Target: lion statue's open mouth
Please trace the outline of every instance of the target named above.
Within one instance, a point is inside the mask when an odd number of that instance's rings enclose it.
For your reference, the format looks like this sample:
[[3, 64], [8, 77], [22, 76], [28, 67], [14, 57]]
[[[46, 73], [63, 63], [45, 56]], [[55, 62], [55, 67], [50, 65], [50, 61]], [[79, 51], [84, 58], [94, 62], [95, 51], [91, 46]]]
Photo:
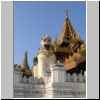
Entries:
[[48, 50], [50, 49], [50, 45], [44, 45], [45, 49]]

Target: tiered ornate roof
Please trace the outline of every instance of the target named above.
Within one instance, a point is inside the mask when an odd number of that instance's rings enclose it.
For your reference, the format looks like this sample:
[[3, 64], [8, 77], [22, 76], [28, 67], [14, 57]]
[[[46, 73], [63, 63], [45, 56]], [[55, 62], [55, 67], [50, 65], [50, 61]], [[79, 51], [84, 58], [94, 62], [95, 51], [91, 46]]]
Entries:
[[62, 31], [59, 37], [54, 43], [52, 47], [52, 48], [54, 51], [56, 55], [58, 60], [60, 60], [63, 64], [64, 62], [65, 66], [67, 69], [71, 69], [75, 67], [80, 63], [86, 60], [86, 44], [84, 40], [81, 40], [80, 35], [75, 32], [72, 25], [71, 24], [70, 20], [68, 16], [68, 12], [64, 23], [64, 25]]

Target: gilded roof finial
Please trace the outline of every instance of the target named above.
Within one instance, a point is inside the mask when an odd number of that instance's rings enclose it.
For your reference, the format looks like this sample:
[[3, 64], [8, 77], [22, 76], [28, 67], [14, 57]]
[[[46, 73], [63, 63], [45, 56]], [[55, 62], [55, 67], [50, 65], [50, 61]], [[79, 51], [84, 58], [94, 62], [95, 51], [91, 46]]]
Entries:
[[68, 7], [66, 10], [66, 17], [68, 17]]

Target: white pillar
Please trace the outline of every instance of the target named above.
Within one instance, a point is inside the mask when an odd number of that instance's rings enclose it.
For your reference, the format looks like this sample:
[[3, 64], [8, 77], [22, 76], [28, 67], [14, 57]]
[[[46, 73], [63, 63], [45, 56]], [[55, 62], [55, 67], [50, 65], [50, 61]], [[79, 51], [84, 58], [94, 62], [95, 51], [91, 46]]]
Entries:
[[67, 73], [67, 82], [68, 82], [72, 81], [72, 77], [70, 73]]
[[86, 82], [86, 70], [84, 73], [84, 77], [83, 75], [84, 79], [84, 82]]
[[56, 64], [52, 66], [50, 70], [51, 70], [51, 82], [53, 82], [64, 83], [66, 80], [66, 69], [65, 69], [63, 64], [59, 63], [61, 64]]
[[79, 73], [78, 77], [79, 81], [79, 82], [83, 82], [83, 77], [82, 73]]
[[77, 82], [77, 74], [75, 73], [72, 74], [73, 82]]

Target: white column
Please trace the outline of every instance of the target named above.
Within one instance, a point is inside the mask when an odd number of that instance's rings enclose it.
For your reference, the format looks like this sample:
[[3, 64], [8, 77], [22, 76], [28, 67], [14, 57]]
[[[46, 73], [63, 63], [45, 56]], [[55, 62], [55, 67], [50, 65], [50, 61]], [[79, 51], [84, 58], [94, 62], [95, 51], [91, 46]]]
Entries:
[[50, 70], [51, 70], [51, 82], [53, 82], [64, 83], [66, 80], [66, 69], [65, 69], [63, 64], [56, 64], [52, 66]]
[[76, 73], [75, 73], [72, 74], [73, 82], [77, 82], [77, 78], [78, 80], [77, 75]]

